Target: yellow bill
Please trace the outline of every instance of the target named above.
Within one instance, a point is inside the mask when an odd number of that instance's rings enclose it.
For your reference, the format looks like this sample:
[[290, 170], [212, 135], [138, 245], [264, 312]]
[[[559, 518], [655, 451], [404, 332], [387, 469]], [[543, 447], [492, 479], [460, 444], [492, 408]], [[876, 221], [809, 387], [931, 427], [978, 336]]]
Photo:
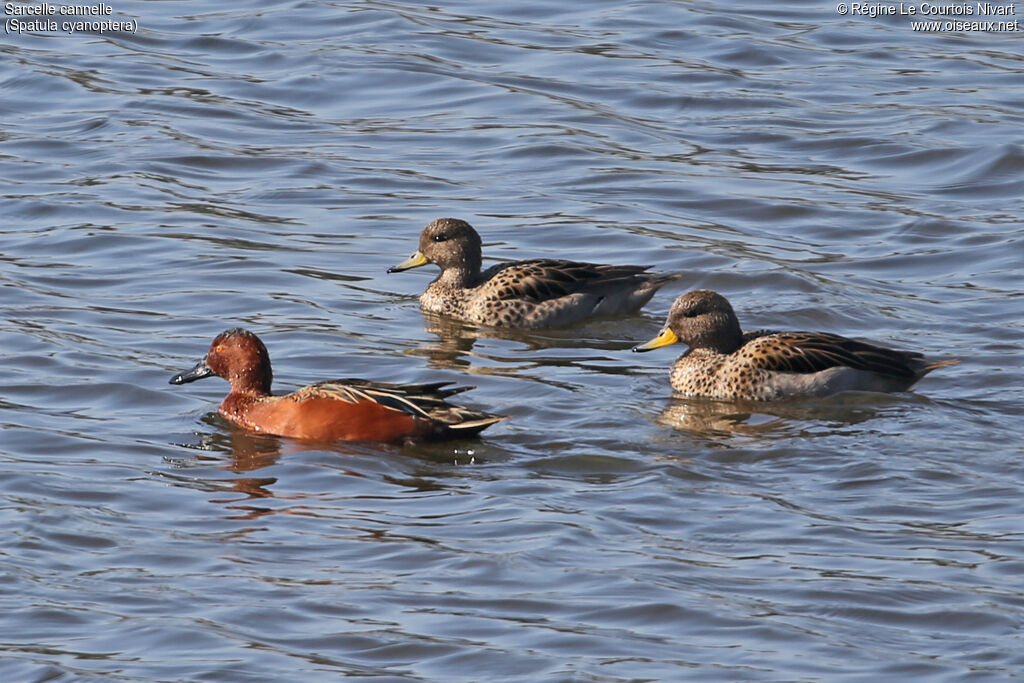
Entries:
[[420, 251], [416, 251], [414, 254], [404, 261], [388, 269], [387, 273], [399, 272], [429, 264], [430, 262]]
[[633, 352], [646, 352], [658, 348], [674, 344], [679, 342], [679, 338], [670, 328], [666, 327], [657, 337], [645, 343], [633, 348]]

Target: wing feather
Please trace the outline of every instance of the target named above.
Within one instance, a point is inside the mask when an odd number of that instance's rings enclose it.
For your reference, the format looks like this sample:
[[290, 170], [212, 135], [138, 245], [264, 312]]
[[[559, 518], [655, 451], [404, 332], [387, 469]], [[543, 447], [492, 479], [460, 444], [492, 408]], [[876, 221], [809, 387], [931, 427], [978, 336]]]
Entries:
[[302, 388], [291, 395], [294, 401], [302, 401], [317, 398], [335, 400], [351, 403], [372, 402], [404, 414], [442, 424], [449, 428], [474, 433], [504, 418], [480, 411], [449, 404], [444, 400], [451, 396], [475, 388], [471, 386], [451, 386], [451, 382], [412, 384], [384, 383], [354, 378], [347, 378], [316, 383]]
[[886, 375], [911, 378], [916, 375], [915, 362], [923, 359], [922, 354], [889, 349], [827, 333], [805, 332], [766, 332], [754, 333], [742, 350], [750, 352], [753, 361], [757, 366], [767, 370], [801, 373], [814, 373], [834, 367], [847, 367]]
[[646, 278], [644, 274], [650, 266], [623, 266], [596, 264], [556, 259], [534, 259], [491, 267], [484, 275], [485, 281], [482, 287], [486, 288], [488, 297], [498, 300], [514, 299], [541, 302], [591, 290], [597, 287], [615, 287], [625, 283], [638, 284]]

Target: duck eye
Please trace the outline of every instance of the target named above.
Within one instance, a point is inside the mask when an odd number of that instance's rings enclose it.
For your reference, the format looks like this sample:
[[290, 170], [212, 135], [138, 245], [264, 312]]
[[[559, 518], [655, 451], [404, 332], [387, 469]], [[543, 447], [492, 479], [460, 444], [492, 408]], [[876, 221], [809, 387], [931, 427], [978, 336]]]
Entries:
[[448, 240], [448, 235], [444, 233], [440, 233], [433, 236], [433, 241], [438, 242], [443, 242]]

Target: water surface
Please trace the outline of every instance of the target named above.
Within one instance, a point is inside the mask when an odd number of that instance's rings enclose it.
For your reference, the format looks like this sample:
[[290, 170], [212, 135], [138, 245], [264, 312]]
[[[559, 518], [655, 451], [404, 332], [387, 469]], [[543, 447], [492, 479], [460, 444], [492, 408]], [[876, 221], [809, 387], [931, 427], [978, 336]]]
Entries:
[[[918, 33], [904, 19], [845, 16], [813, 3], [591, 2], [584, 7], [546, 3], [250, 2], [230, 4], [126, 0], [113, 15], [138, 19], [138, 33], [5, 35], [0, 47], [0, 462], [0, 558], [0, 678], [6, 681], [523, 680], [1006, 680], [1024, 668], [1022, 405], [1024, 150], [1024, 64], [1019, 33]], [[656, 333], [674, 296], [700, 286], [728, 295], [746, 326], [826, 330], [963, 361], [925, 378], [912, 393], [761, 405], [672, 400], [666, 378], [677, 347], [639, 356], [627, 350]], [[227, 387], [219, 379], [173, 388], [166, 380], [201, 357], [214, 334], [234, 325], [252, 328], [270, 347], [279, 391], [333, 377], [473, 383], [461, 402], [512, 417], [477, 440], [409, 447], [367, 444], [317, 446], [238, 432], [213, 412]], [[413, 250], [421, 227], [437, 216], [465, 217], [481, 231], [490, 260], [544, 255], [644, 264], [685, 274], [638, 315], [537, 333], [486, 334], [418, 311], [417, 297], [434, 273], [384, 274]]]

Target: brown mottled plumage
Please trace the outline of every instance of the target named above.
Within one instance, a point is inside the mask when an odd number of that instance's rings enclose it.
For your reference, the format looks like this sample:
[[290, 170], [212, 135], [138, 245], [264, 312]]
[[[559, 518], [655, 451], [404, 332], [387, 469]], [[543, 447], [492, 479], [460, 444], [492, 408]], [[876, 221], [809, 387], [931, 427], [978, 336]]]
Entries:
[[532, 329], [571, 324], [592, 316], [617, 315], [638, 311], [664, 284], [681, 277], [677, 274], [647, 274], [648, 266], [606, 265], [555, 259], [536, 259], [495, 265], [481, 273], [482, 250], [481, 239], [473, 227], [461, 219], [440, 218], [427, 225], [422, 232], [418, 251], [407, 260], [391, 268], [388, 272], [397, 272], [432, 263], [441, 267], [441, 273], [419, 299], [424, 310], [452, 316], [477, 324], [498, 327]]
[[448, 404], [444, 399], [473, 387], [444, 388], [451, 383], [413, 384], [378, 383], [360, 379], [341, 379], [309, 385], [284, 396], [270, 395], [272, 376], [269, 355], [261, 340], [252, 332], [236, 328], [222, 333], [214, 339], [205, 358], [190, 370], [173, 376], [169, 383], [181, 384], [216, 375], [230, 381], [230, 391], [219, 408], [219, 413], [233, 424], [258, 432], [314, 441], [395, 441], [405, 439], [442, 439], [472, 436], [504, 418]]
[[767, 400], [789, 397], [822, 396], [849, 390], [890, 392], [906, 390], [935, 368], [955, 364], [957, 360], [929, 361], [919, 353], [887, 349], [828, 333], [814, 332], [778, 332], [766, 330], [742, 332], [732, 307], [724, 297], [710, 290], [695, 290], [678, 297], [669, 313], [666, 327], [658, 337], [633, 350], [646, 351], [681, 341], [691, 348], [674, 363], [670, 377], [671, 385], [675, 393], [726, 400]]

